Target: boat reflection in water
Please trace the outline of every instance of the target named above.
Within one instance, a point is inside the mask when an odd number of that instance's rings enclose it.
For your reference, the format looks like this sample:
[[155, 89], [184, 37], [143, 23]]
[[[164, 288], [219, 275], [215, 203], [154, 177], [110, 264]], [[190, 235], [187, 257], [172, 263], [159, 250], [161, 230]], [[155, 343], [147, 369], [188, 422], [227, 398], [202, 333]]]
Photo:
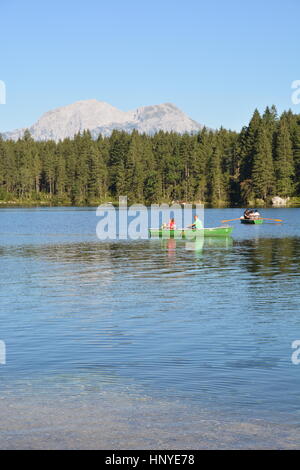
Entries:
[[186, 242], [185, 245], [185, 249], [189, 251], [194, 251], [198, 253], [202, 253], [205, 249], [210, 247], [213, 248], [225, 248], [227, 249], [233, 246], [233, 239], [232, 237], [228, 237], [220, 238], [212, 237], [210, 238], [206, 237], [200, 239], [193, 242]]
[[195, 241], [190, 241], [185, 243], [185, 249], [189, 251], [193, 251], [202, 253], [204, 245], [204, 238], [202, 237], [203, 238], [195, 239]]
[[172, 238], [165, 240], [166, 244], [166, 247], [168, 254], [169, 257], [176, 257], [176, 239], [170, 239]]
[[193, 251], [198, 254], [203, 252], [207, 248], [223, 248], [228, 249], [233, 246], [233, 237], [202, 237], [193, 240], [195, 241], [190, 241], [171, 239], [160, 239], [160, 246], [163, 250], [167, 251], [169, 257], [176, 257], [176, 249], [180, 249], [184, 248], [188, 251]]

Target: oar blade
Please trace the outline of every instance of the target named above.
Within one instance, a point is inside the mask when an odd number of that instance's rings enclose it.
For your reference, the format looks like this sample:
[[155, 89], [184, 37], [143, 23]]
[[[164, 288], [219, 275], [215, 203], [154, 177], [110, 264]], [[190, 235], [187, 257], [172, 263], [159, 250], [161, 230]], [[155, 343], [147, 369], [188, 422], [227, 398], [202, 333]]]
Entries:
[[265, 220], [270, 220], [278, 222], [284, 222], [282, 221], [284, 220], [280, 219], [266, 218], [260, 217], [260, 219]]

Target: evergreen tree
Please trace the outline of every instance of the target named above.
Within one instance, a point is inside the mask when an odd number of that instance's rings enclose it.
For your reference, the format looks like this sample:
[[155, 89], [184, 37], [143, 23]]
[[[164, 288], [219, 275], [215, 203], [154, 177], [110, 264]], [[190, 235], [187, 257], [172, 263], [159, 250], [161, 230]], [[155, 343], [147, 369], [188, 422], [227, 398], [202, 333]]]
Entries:
[[131, 140], [126, 158], [126, 168], [125, 179], [127, 183], [126, 193], [129, 199], [138, 202], [138, 201], [143, 202], [143, 196], [144, 176], [141, 159], [142, 149], [142, 139], [137, 131], [133, 131], [131, 136]]
[[224, 202], [224, 191], [222, 175], [221, 166], [221, 153], [219, 147], [215, 146], [209, 159], [208, 164], [208, 199], [212, 205], [219, 205], [220, 202]]
[[291, 139], [286, 121], [283, 119], [281, 119], [277, 139], [276, 151], [275, 170], [277, 194], [285, 197], [291, 195], [293, 192], [293, 179], [294, 173], [293, 156]]
[[271, 144], [267, 132], [263, 126], [261, 126], [257, 134], [257, 139], [256, 148], [254, 156], [253, 163], [252, 179], [254, 192], [256, 197], [262, 199], [266, 201], [268, 197], [273, 193], [274, 189], [274, 170]]
[[[112, 195], [121, 194], [119, 193], [120, 187], [120, 177], [125, 167], [127, 154], [130, 142], [130, 137], [127, 133], [114, 130], [110, 138], [110, 144], [108, 160], [108, 164], [109, 172], [108, 176], [109, 180], [109, 189]], [[124, 188], [126, 188], [125, 181], [124, 182]]]
[[297, 193], [300, 194], [300, 117], [296, 122], [292, 139], [292, 143], [293, 159], [295, 171], [295, 184]]
[[241, 167], [241, 179], [242, 181], [251, 179], [253, 168], [253, 164], [254, 156], [256, 152], [256, 146], [257, 142], [258, 132], [260, 128], [262, 119], [258, 110], [256, 109], [254, 112], [249, 124], [249, 125], [243, 135], [243, 144]]

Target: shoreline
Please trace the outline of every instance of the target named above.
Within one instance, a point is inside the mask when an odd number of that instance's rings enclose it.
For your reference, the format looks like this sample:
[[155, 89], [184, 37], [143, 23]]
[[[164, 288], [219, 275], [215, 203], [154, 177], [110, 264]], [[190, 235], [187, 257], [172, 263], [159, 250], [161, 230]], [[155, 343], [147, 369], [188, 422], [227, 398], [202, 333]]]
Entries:
[[[0, 201], [0, 209], [3, 208], [59, 208], [63, 207], [74, 208], [96, 208], [100, 205], [110, 204], [113, 207], [118, 207], [120, 202], [101, 202], [90, 204], [79, 204], [75, 205], [70, 203], [53, 204], [46, 202], [16, 202], [18, 201], [4, 202]], [[250, 207], [254, 206], [260, 209], [275, 209], [300, 208], [300, 202], [298, 203], [292, 203], [285, 205], [257, 205], [253, 204], [247, 205]], [[213, 206], [207, 203], [203, 203], [205, 209], [243, 209], [247, 206], [242, 204], [236, 205], [217, 205]], [[161, 202], [157, 203], [152, 204], [167, 204], [171, 206], [173, 202]], [[192, 202], [187, 204], [191, 204], [194, 208], [197, 203]], [[142, 204], [146, 207], [151, 207], [151, 204]], [[130, 203], [129, 201], [128, 206], [132, 205], [138, 203]], [[184, 207], [184, 204], [179, 204], [183, 207]]]

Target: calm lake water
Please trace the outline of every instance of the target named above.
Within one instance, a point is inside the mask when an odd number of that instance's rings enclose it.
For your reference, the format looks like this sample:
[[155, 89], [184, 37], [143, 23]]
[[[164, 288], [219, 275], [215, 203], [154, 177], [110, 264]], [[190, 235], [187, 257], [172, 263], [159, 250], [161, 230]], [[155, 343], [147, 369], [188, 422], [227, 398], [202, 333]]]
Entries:
[[[55, 208], [21, 209], [0, 209], [0, 252], [1, 260], [0, 283], [1, 308], [0, 317], [0, 340], [6, 341], [7, 363], [0, 366], [0, 394], [3, 412], [8, 403], [14, 432], [26, 429], [41, 411], [34, 407], [34, 400], [73, 400], [87, 405], [101, 397], [108, 407], [111, 399], [118, 403], [117, 397], [122, 397], [122, 413], [138, 396], [157, 404], [157, 414], [176, 405], [187, 407], [180, 413], [184, 422], [201, 411], [226, 419], [244, 421], [255, 419], [280, 426], [288, 425], [300, 429], [300, 365], [293, 365], [291, 343], [300, 338], [300, 209], [263, 209], [263, 217], [283, 218], [284, 224], [266, 223], [260, 226], [246, 226], [234, 221], [232, 237], [225, 239], [205, 239], [201, 245], [181, 240], [99, 241], [95, 232], [98, 219], [92, 208]], [[239, 217], [242, 211], [238, 209], [206, 209], [205, 226], [219, 226], [222, 219]], [[21, 400], [32, 404], [31, 417], [22, 420], [17, 405]], [[5, 423], [1, 422], [0, 447], [5, 447]], [[165, 425], [172, 436], [172, 419]], [[147, 446], [146, 437], [139, 445]]]

